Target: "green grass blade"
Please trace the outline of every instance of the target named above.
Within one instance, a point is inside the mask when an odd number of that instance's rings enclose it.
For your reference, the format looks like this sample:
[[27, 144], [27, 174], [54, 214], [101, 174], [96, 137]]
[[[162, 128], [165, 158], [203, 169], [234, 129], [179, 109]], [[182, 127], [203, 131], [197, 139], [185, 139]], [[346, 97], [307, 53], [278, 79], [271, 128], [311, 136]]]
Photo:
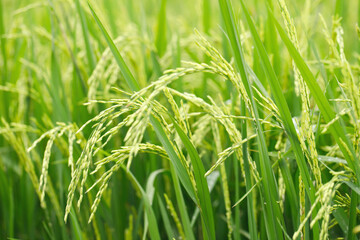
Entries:
[[55, 50], [53, 50], [51, 57], [51, 81], [49, 85], [49, 92], [51, 95], [53, 102], [53, 116], [54, 116], [53, 120], [54, 122], [61, 121], [69, 121], [70, 119], [69, 109], [68, 106], [65, 91], [63, 84], [61, 72], [58, 62], [57, 62]]
[[215, 229], [211, 199], [209, 190], [207, 182], [205, 176], [205, 170], [202, 162], [194, 146], [190, 140], [180, 127], [172, 117], [170, 117], [180, 138], [182, 141], [190, 157], [194, 172], [194, 176], [196, 184], [198, 195], [199, 200], [198, 205], [202, 218], [202, 220], [206, 228], [207, 234], [208, 239], [215, 239]]
[[[164, 172], [166, 170], [162, 169], [155, 170], [157, 171], [152, 172], [148, 178], [146, 186], [146, 193], [148, 197], [150, 204], [151, 205], [152, 205], [155, 192], [155, 188], [154, 183], [156, 179], [156, 178], [159, 174]], [[146, 217], [144, 228], [143, 238], [145, 240], [149, 225]]]
[[348, 240], [352, 240], [359, 239], [355, 236], [357, 235], [353, 233], [354, 227], [356, 226], [357, 218], [357, 214], [358, 196], [360, 195], [354, 191], [352, 191], [351, 196], [351, 203], [349, 211], [350, 213], [348, 227], [348, 231], [347, 238]]
[[[281, 66], [282, 66], [281, 62], [280, 53], [278, 45], [278, 40], [276, 34], [275, 27], [272, 21], [272, 18], [268, 16], [266, 20], [265, 37], [264, 44], [266, 48], [267, 51], [273, 56], [272, 59], [272, 63], [274, 70], [277, 75], [281, 73]], [[266, 0], [270, 7], [267, 9], [267, 13], [269, 16], [269, 8], [273, 9], [273, 0]]]
[[192, 184], [185, 168], [182, 164], [181, 161], [169, 139], [166, 134], [160, 123], [155, 117], [151, 117], [150, 120], [158, 137], [160, 141], [164, 147], [174, 167], [176, 174], [179, 178], [184, 187], [194, 202], [196, 202], [196, 199], [194, 190]]
[[336, 0], [335, 5], [335, 17], [343, 17], [344, 9], [344, 4], [345, 4], [344, 0]]
[[164, 225], [164, 227], [168, 236], [169, 239], [175, 238], [175, 235], [172, 228], [170, 223], [170, 219], [167, 212], [163, 202], [160, 196], [157, 195], [160, 211]]
[[[202, 22], [203, 32], [207, 35], [211, 34], [210, 33], [211, 19], [211, 4], [210, 0], [202, 0]], [[204, 73], [203, 75], [203, 79], [202, 86], [199, 90], [202, 92], [198, 95], [202, 95], [205, 100], [208, 95], [208, 83], [209, 75], [208, 73]], [[206, 54], [204, 54], [204, 58], [203, 62], [205, 63], [209, 63], [210, 61], [210, 57]]]
[[[207, 180], [210, 193], [211, 194], [213, 190], [220, 175], [218, 171], [215, 171], [206, 177], [206, 181]], [[193, 227], [196, 223], [196, 221], [200, 212], [199, 208], [196, 208], [191, 218], [191, 227]]]
[[151, 173], [148, 179], [146, 186], [146, 192], [150, 201], [150, 203], [152, 203], [154, 196], [155, 192], [155, 188], [154, 183], [156, 179], [156, 178], [159, 174], [164, 172], [166, 170], [162, 169], [159, 169]]
[[[251, 238], [255, 240], [258, 239], [257, 236], [256, 222], [255, 218], [256, 214], [254, 210], [254, 208], [250, 207], [254, 205], [253, 204], [254, 194], [250, 191], [252, 187], [252, 178], [250, 172], [251, 172], [248, 155], [248, 143], [244, 142], [242, 146], [243, 155], [244, 163], [244, 170], [246, 173], [245, 177], [246, 179], [245, 183], [246, 185], [246, 192], [250, 192], [247, 198], [247, 209], [248, 217], [249, 231]], [[245, 120], [243, 120], [241, 124], [241, 129], [242, 139], [246, 139], [247, 137], [247, 125]], [[245, 103], [242, 99], [241, 102], [241, 114], [242, 116], [246, 116], [246, 108]]]
[[[0, 197], [2, 200], [0, 206], [2, 214], [1, 215], [1, 220], [4, 224], [0, 229], [2, 230], [0, 236], [1, 238], [12, 237], [14, 236], [14, 224], [15, 220], [14, 213], [14, 204], [12, 184], [10, 184], [10, 180], [8, 180], [4, 170], [2, 166], [0, 166], [0, 179], [1, 181], [4, 185], [1, 187], [0, 192]], [[0, 160], [3, 161], [3, 159]]]
[[166, 50], [167, 46], [167, 39], [166, 22], [167, 24], [166, 15], [166, 8], [167, 0], [161, 0], [161, 4], [159, 13], [158, 17], [157, 30], [156, 36], [155, 43], [158, 53], [158, 54], [161, 58], [164, 54]]
[[[293, 223], [294, 228], [295, 228], [300, 224], [299, 211], [300, 208], [299, 203], [298, 197], [296, 191], [296, 190], [290, 170], [286, 162], [285, 163], [285, 159], [281, 159], [279, 164], [282, 175], [285, 183], [286, 189], [286, 193], [290, 203], [291, 212], [291, 216]], [[293, 229], [295, 233], [297, 229]]]
[[344, 209], [335, 209], [332, 214], [333, 214], [337, 221], [344, 234], [343, 234], [344, 236], [347, 235], [348, 231], [348, 227], [349, 219], [347, 215], [347, 214]]
[[171, 175], [173, 182], [176, 199], [180, 213], [181, 220], [183, 225], [185, 235], [187, 239], [191, 240], [195, 240], [195, 238], [191, 225], [186, 207], [185, 201], [182, 193], [179, 181], [174, 168], [173, 165], [170, 165], [170, 169]]
[[[139, 18], [138, 14], [136, 14], [134, 6], [134, 2], [136, 1], [131, 0], [127, 0], [125, 4], [127, 9], [127, 13], [129, 16], [130, 21], [134, 22], [134, 23], [138, 24], [139, 20], [137, 19]], [[110, 17], [115, 20], [116, 18], [113, 13], [111, 12], [113, 11], [109, 11], [109, 13], [112, 13], [109, 17]], [[113, 5], [110, 3], [108, 3], [108, 6], [110, 7]], [[114, 29], [116, 25], [113, 23], [114, 27]], [[136, 2], [135, 4], [137, 4]], [[115, 21], [111, 21], [113, 22]]]
[[204, 33], [208, 34], [211, 26], [211, 1], [209, 0], [202, 0], [202, 24]]
[[72, 208], [70, 214], [71, 223], [72, 233], [73, 239], [79, 240], [83, 240], [81, 228], [77, 218], [74, 210], [72, 206]]
[[[0, 0], [0, 46], [1, 50], [2, 62], [3, 62], [2, 67], [0, 70], [1, 74], [0, 85], [4, 86], [7, 80], [7, 71], [8, 66], [7, 61], [8, 56], [7, 55], [6, 43], [6, 39], [2, 37], [5, 33], [4, 19], [3, 8], [3, 0]], [[6, 106], [8, 106], [7, 101], [7, 100], [4, 93], [0, 91], [0, 101], [5, 104], [1, 104], [0, 108], [0, 112], [6, 119], [8, 122], [7, 116], [8, 118], [8, 112]]]
[[87, 24], [85, 15], [79, 0], [76, 0], [75, 2], [78, 13], [79, 13], [80, 19], [83, 35], [83, 37], [85, 44], [87, 59], [88, 59], [90, 74], [95, 68], [96, 64], [95, 55], [90, 42], [89, 32]]
[[153, 210], [151, 205], [151, 201], [148, 196], [135, 177], [131, 172], [127, 170], [126, 166], [122, 165], [121, 164], [121, 168], [125, 171], [129, 178], [138, 189], [139, 190], [141, 194], [141, 198], [143, 201], [145, 210], [149, 225], [149, 231], [151, 239], [156, 240], [161, 240], [160, 236], [156, 218]]

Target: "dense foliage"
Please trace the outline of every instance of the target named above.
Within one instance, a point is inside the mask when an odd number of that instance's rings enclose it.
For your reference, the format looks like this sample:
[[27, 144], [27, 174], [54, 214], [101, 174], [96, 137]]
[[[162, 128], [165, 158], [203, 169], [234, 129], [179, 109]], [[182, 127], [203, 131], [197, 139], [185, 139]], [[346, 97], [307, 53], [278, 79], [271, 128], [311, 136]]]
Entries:
[[0, 0], [0, 239], [228, 239], [356, 239], [360, 229], [359, 213], [360, 175], [360, 42], [360, 2], [355, 0], [180, 0], [105, 0], [101, 1], [69, 0]]

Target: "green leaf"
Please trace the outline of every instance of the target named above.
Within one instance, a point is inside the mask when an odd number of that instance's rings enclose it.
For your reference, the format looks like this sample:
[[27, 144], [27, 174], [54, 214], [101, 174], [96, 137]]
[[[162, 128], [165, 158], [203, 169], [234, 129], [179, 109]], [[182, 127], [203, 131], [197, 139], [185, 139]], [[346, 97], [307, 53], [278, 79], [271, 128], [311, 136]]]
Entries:
[[205, 176], [205, 170], [202, 162], [194, 146], [190, 140], [181, 128], [177, 123], [175, 119], [170, 115], [169, 115], [174, 125], [177, 132], [185, 147], [190, 157], [193, 168], [196, 185], [198, 201], [198, 207], [200, 208], [200, 212], [202, 217], [202, 220], [206, 228], [207, 234], [208, 239], [215, 239], [215, 229], [211, 199], [209, 190], [207, 182]]
[[160, 212], [162, 216], [163, 221], [166, 233], [167, 233], [169, 239], [171, 239], [175, 237], [175, 235], [172, 228], [170, 223], [170, 219], [167, 212], [163, 202], [160, 196], [158, 195], [157, 195], [160, 211]]
[[359, 193], [354, 191], [352, 191], [351, 194], [351, 202], [349, 212], [350, 213], [348, 227], [348, 231], [347, 238], [348, 240], [352, 240], [359, 239], [355, 236], [357, 235], [353, 233], [353, 230], [356, 225], [357, 221], [357, 211], [358, 199]]
[[[256, 222], [255, 218], [256, 214], [255, 209], [248, 206], [253, 206], [254, 199], [254, 195], [251, 190], [252, 186], [252, 177], [250, 173], [251, 172], [249, 160], [248, 155], [248, 145], [247, 141], [243, 143], [242, 148], [243, 157], [244, 163], [244, 171], [246, 172], [245, 176], [246, 182], [245, 180], [246, 190], [249, 193], [247, 198], [247, 209], [249, 226], [249, 230], [251, 237], [251, 239], [255, 239], [254, 240], [258, 239], [257, 235]], [[247, 127], [246, 120], [242, 120], [241, 125], [241, 129], [242, 139], [246, 139], [248, 137], [247, 132]], [[244, 100], [242, 98], [241, 103], [241, 114], [242, 116], [246, 116], [246, 112], [247, 112]], [[240, 224], [240, 220], [238, 220], [238, 224]], [[238, 205], [237, 208], [239, 207]]]
[[[290, 203], [291, 212], [291, 216], [293, 221], [293, 224], [294, 228], [299, 225], [300, 221], [299, 214], [299, 209], [300, 207], [296, 189], [293, 181], [293, 177], [289, 168], [285, 160], [285, 159], [282, 158], [279, 164], [286, 188], [286, 193]], [[295, 231], [298, 229], [292, 229]]]
[[[3, 6], [3, 0], [0, 0], [0, 48], [2, 59], [3, 64], [0, 70], [1, 73], [0, 78], [0, 85], [4, 86], [7, 81], [7, 76], [8, 66], [7, 61], [8, 61], [6, 45], [6, 38], [2, 37], [5, 33], [4, 21]], [[6, 121], [7, 120], [8, 114], [7, 108], [8, 104], [7, 103], [8, 101], [4, 93], [0, 91], [0, 100], [3, 104], [0, 105], [0, 111], [1, 115], [5, 117]]]
[[[206, 181], [207, 180], [210, 193], [212, 192], [218, 179], [220, 175], [219, 171], [213, 171], [211, 174], [206, 177]], [[200, 212], [199, 208], [196, 208], [195, 212], [194, 212], [192, 217], [191, 220], [191, 226], [194, 226], [196, 222], [196, 220]]]
[[166, 6], [167, 0], [161, 0], [161, 4], [159, 14], [158, 16], [157, 31], [155, 43], [158, 53], [158, 54], [161, 58], [164, 54], [166, 50], [167, 44], [167, 39], [166, 22], [167, 24], [166, 15]]
[[[156, 178], [159, 174], [164, 172], [166, 170], [164, 169], [159, 169], [153, 172], [152, 172], [148, 178], [146, 186], [146, 193], [148, 197], [150, 204], [151, 205], [152, 205], [155, 192], [155, 188], [154, 183], [156, 179]], [[144, 240], [146, 237], [146, 232], [147, 234], [149, 223], [148, 225], [147, 217], [145, 220], [144, 230], [143, 237]]]
[[90, 72], [94, 70], [96, 65], [95, 55], [92, 48], [90, 41], [89, 32], [87, 24], [85, 15], [79, 0], [75, 0], [76, 7], [80, 17], [80, 20], [83, 34], [83, 38], [85, 43], [86, 53], [89, 65], [89, 68]]
[[174, 165], [170, 165], [170, 169], [173, 182], [176, 199], [180, 213], [185, 235], [187, 239], [191, 240], [195, 240], [195, 238], [194, 234], [192, 230], [192, 226], [190, 223], [189, 217], [187, 211], [185, 202], [181, 189], [179, 182], [178, 177], [173, 166]]
[[70, 215], [72, 230], [72, 234], [73, 238], [77, 240], [81, 240], [83, 239], [82, 234], [81, 228], [79, 223], [77, 219], [75, 214], [73, 213], [75, 212], [72, 206], [71, 208]]
[[149, 225], [149, 230], [151, 239], [156, 240], [160, 240], [160, 236], [156, 218], [153, 210], [151, 204], [151, 202], [148, 195], [143, 189], [135, 177], [131, 172], [127, 170], [126, 166], [122, 165], [121, 166], [121, 167], [126, 173], [133, 184], [137, 187], [141, 194], [141, 198], [144, 204], [146, 215]]

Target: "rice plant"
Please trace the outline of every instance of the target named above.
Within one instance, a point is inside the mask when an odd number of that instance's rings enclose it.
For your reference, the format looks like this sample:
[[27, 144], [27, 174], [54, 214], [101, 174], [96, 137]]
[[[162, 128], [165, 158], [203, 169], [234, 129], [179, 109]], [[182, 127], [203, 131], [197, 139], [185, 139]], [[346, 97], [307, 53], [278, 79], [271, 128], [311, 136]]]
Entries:
[[16, 1], [0, 0], [0, 118], [0, 239], [172, 239], [357, 239], [360, 235], [360, 181], [360, 2], [353, 0], [318, 0], [314, 1], [278, 0], [257, 1], [231, 0], [120, 0], [92, 1], [78, 0]]

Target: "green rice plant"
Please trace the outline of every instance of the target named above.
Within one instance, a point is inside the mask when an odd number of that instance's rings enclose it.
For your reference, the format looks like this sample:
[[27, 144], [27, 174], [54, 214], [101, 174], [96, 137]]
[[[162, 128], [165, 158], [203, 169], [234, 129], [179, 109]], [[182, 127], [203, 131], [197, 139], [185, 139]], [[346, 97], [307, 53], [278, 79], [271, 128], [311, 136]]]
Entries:
[[359, 235], [360, 120], [359, 14], [357, 1], [309, 1], [283, 0], [271, 1], [195, 0], [171, 1], [161, 0], [87, 1], [83, 0], [67, 1], [0, 0], [0, 239], [303, 239], [357, 239]]

